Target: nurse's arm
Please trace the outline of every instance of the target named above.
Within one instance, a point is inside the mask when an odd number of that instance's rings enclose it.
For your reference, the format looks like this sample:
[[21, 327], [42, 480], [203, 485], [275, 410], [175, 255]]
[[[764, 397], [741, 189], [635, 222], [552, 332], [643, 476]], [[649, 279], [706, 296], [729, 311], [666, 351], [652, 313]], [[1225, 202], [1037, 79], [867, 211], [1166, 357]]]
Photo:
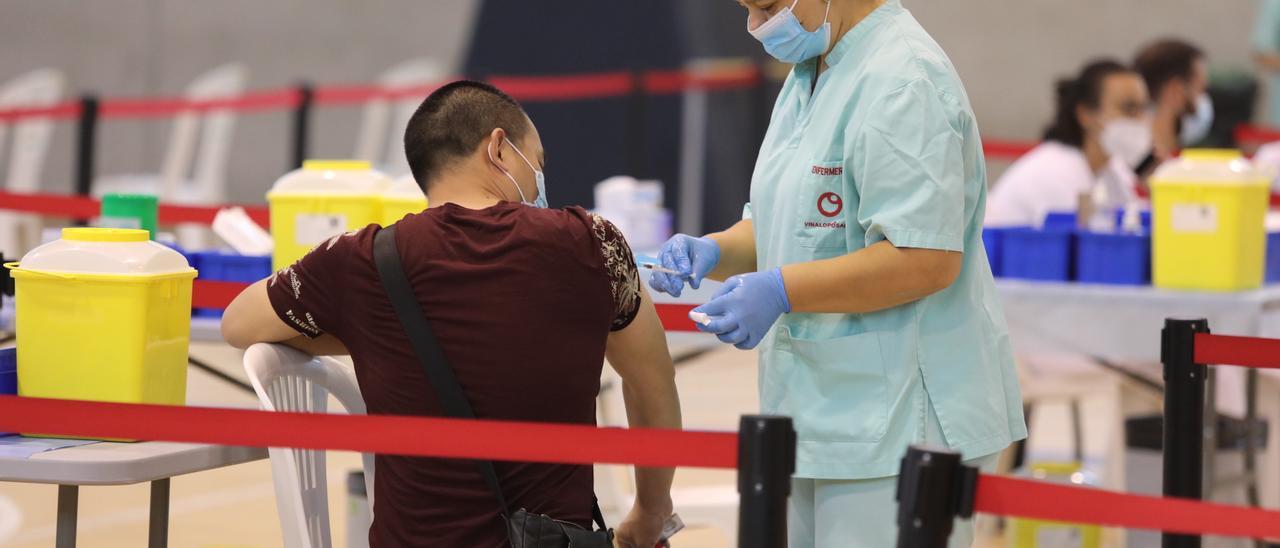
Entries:
[[959, 252], [897, 247], [888, 241], [882, 241], [850, 254], [828, 259], [782, 266], [782, 275], [792, 312], [817, 313], [868, 313], [910, 303], [945, 289], [955, 281], [961, 271], [963, 255]]
[[267, 289], [268, 280], [264, 279], [251, 285], [240, 293], [226, 309], [221, 322], [221, 332], [224, 340], [233, 347], [244, 349], [259, 342], [282, 343], [312, 355], [345, 355], [349, 353], [342, 342], [331, 335], [325, 334], [313, 339], [306, 338], [283, 322], [275, 313], [268, 298]]
[[735, 275], [753, 272], [757, 269], [753, 223], [751, 219], [743, 219], [724, 231], [706, 235], [717, 243], [720, 249], [720, 258], [716, 266], [706, 277], [713, 280], [722, 281]]

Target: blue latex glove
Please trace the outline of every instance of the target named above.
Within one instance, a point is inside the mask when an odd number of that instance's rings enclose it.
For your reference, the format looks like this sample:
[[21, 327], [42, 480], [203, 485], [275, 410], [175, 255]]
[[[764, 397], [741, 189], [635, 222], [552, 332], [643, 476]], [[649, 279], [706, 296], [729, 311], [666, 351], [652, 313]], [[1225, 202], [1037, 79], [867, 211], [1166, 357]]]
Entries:
[[782, 313], [790, 312], [791, 308], [779, 267], [767, 271], [739, 275], [729, 278], [709, 302], [693, 310], [710, 316], [709, 324], [697, 326], [700, 331], [716, 334], [721, 341], [745, 350], [755, 348]]
[[718, 263], [721, 250], [715, 241], [705, 237], [697, 238], [683, 234], [677, 234], [664, 243], [658, 257], [662, 267], [680, 272], [681, 276], [657, 272], [652, 273], [649, 283], [650, 287], [657, 291], [664, 292], [676, 297], [680, 296], [686, 280], [693, 289], [698, 289], [702, 280], [713, 270]]

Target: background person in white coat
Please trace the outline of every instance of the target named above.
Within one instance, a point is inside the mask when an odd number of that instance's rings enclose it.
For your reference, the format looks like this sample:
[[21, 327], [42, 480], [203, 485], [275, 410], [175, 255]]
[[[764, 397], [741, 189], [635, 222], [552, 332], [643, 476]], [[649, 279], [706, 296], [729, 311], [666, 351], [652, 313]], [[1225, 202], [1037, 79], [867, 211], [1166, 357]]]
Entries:
[[1082, 194], [1098, 195], [1104, 206], [1122, 206], [1134, 199], [1137, 177], [1133, 170], [1152, 152], [1152, 133], [1148, 111], [1150, 101], [1144, 81], [1133, 69], [1112, 60], [1100, 60], [1086, 65], [1078, 77], [1058, 83], [1056, 115], [1045, 133], [1044, 142], [1017, 160], [993, 186], [987, 206], [986, 226], [1040, 226], [1049, 212], [1076, 212]]

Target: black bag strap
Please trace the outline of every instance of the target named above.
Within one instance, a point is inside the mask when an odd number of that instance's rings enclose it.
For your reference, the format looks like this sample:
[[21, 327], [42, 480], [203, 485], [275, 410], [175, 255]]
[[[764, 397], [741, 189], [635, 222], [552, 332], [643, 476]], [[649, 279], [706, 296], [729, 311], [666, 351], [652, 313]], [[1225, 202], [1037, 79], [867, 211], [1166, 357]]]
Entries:
[[[373, 247], [374, 260], [383, 286], [440, 403], [449, 417], [475, 419], [475, 414], [445, 357], [426, 319], [404, 271], [396, 245], [394, 225], [382, 229], [375, 235]], [[507, 517], [510, 511], [491, 460], [476, 460], [486, 483], [498, 500], [502, 516]]]
[[[450, 417], [472, 419], [476, 417], [453, 371], [443, 353], [406, 276], [396, 244], [394, 224], [381, 230], [374, 236], [373, 253], [375, 264], [385, 291], [443, 408]], [[493, 463], [487, 460], [476, 460], [485, 481], [498, 500], [503, 518], [510, 516], [510, 509], [501, 489]], [[608, 529], [597, 500], [593, 495], [592, 520], [603, 530]]]

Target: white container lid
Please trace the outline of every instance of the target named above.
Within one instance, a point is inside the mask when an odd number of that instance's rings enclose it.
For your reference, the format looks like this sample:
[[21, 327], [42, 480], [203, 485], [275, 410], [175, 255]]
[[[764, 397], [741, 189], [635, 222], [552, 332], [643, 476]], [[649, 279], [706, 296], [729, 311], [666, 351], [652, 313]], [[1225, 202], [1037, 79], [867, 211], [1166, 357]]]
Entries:
[[315, 195], [319, 194], [340, 195], [363, 195], [382, 194], [391, 184], [389, 178], [381, 172], [373, 169], [369, 162], [361, 161], [306, 160], [302, 168], [291, 171], [278, 179], [268, 193], [268, 197], [284, 195]]
[[132, 275], [140, 276], [194, 272], [183, 255], [168, 247], [150, 240], [148, 231], [132, 229], [92, 228], [75, 227], [63, 229], [61, 238], [35, 248], [24, 255], [20, 262], [20, 270], [67, 273]]
[[411, 174], [407, 174], [395, 179], [389, 183], [384, 192], [386, 196], [394, 198], [426, 198], [425, 194]]
[[1239, 151], [1224, 149], [1189, 149], [1183, 151], [1180, 156], [1161, 165], [1150, 179], [1153, 187], [1163, 183], [1200, 184], [1269, 185], [1270, 177], [1261, 169], [1243, 156]]

